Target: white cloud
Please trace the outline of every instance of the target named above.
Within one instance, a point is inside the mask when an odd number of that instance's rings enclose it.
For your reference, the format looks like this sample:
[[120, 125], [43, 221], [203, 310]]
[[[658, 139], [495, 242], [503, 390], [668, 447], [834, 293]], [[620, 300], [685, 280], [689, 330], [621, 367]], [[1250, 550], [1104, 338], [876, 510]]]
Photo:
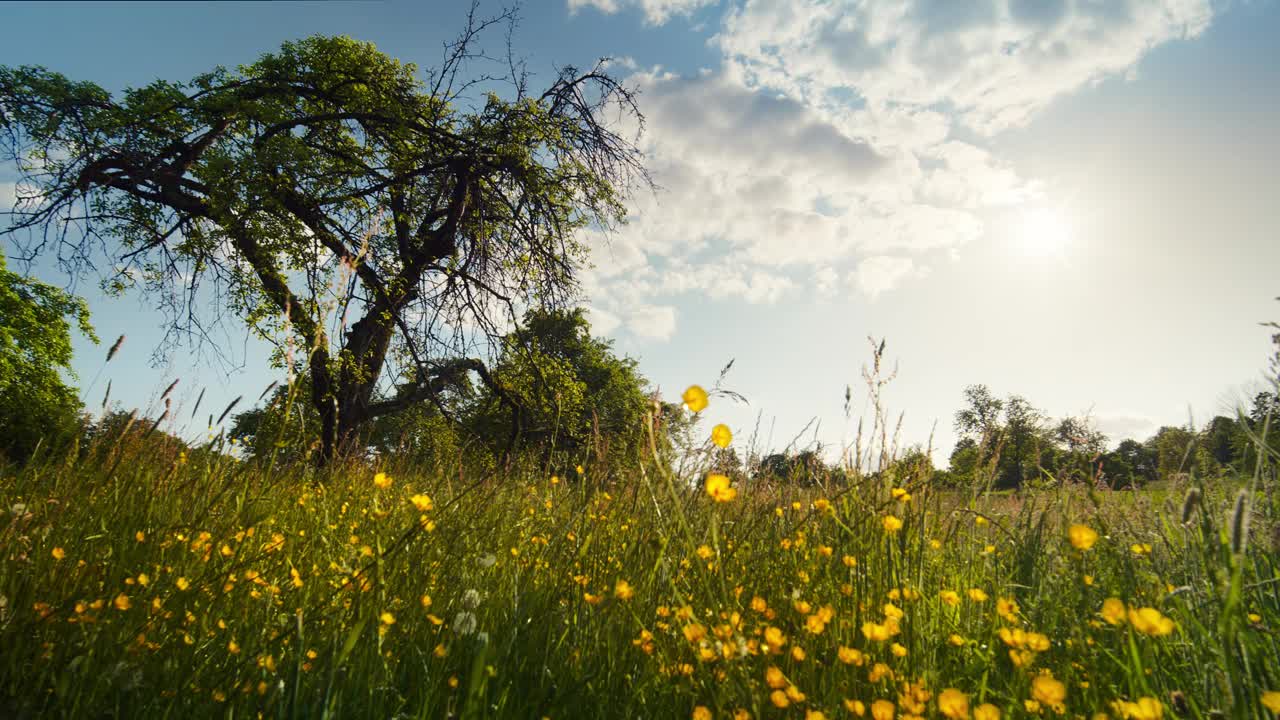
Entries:
[[17, 190], [16, 183], [12, 182], [0, 182], [0, 212], [9, 211], [15, 207], [16, 203], [16, 194]]
[[646, 305], [634, 308], [629, 313], [627, 319], [627, 329], [638, 337], [645, 339], [668, 341], [676, 329], [676, 309], [671, 306], [662, 306]]
[[623, 6], [636, 7], [642, 10], [647, 23], [651, 25], [662, 25], [673, 16], [678, 15], [688, 16], [701, 7], [715, 4], [718, 0], [620, 0], [568, 0], [568, 9], [571, 14], [584, 7], [592, 7], [607, 14], [617, 13]]
[[1214, 12], [1209, 0], [1119, 0], [1112, 2], [1066, 2], [1062, 0], [914, 0], [895, 2], [859, 2], [855, 0], [748, 0], [728, 13], [716, 41], [738, 75], [751, 86], [774, 88], [818, 107], [851, 95], [875, 110], [949, 108], [969, 127], [988, 134], [1025, 122], [1056, 97], [1113, 75], [1127, 75], [1151, 48], [1174, 39], [1196, 36], [1209, 26]]
[[[1051, 191], [992, 154], [972, 132], [955, 138], [953, 128], [960, 123], [987, 135], [1023, 123], [1057, 97], [1104, 78], [1130, 72], [1152, 46], [1201, 33], [1213, 17], [1207, 0], [1120, 0], [1111, 3], [1026, 0], [905, 0], [877, 3], [848, 0], [742, 0], [729, 9], [713, 42], [725, 54], [723, 67], [687, 78], [660, 69], [636, 70], [628, 81], [639, 89], [647, 122], [643, 150], [660, 191], [631, 199], [628, 222], [607, 243], [598, 235], [586, 237], [594, 267], [583, 279], [593, 305], [644, 338], [662, 339], [674, 333], [676, 318], [671, 298], [684, 295], [772, 304], [794, 294], [833, 295], [846, 283], [873, 299], [928, 269], [922, 264], [931, 253], [953, 253], [983, 235], [985, 211], [1041, 200]], [[639, 7], [652, 25], [705, 4], [702, 0], [570, 0], [570, 11], [589, 5], [607, 12]]]
[[879, 255], [863, 259], [851, 274], [849, 279], [859, 290], [872, 299], [895, 287], [903, 280], [911, 276], [922, 277], [928, 273], [924, 268], [917, 268], [913, 260], [908, 257]]
[[607, 336], [620, 326], [621, 320], [614, 314], [596, 307], [589, 305], [585, 307], [585, 315], [591, 327], [592, 335], [603, 336]]
[[1142, 414], [1123, 411], [1108, 412], [1096, 414], [1093, 419], [1096, 428], [1108, 437], [1109, 443], [1114, 446], [1124, 439], [1133, 439], [1142, 441], [1153, 435], [1160, 425], [1155, 419]]

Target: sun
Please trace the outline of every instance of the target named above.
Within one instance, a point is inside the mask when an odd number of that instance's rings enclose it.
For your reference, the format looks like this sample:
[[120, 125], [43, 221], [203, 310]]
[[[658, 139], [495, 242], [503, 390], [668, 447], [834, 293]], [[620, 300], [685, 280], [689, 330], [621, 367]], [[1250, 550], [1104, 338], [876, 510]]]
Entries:
[[1030, 256], [1043, 258], [1063, 256], [1071, 239], [1071, 229], [1066, 217], [1058, 210], [1041, 207], [1028, 210], [1022, 216], [1016, 240], [1024, 253]]

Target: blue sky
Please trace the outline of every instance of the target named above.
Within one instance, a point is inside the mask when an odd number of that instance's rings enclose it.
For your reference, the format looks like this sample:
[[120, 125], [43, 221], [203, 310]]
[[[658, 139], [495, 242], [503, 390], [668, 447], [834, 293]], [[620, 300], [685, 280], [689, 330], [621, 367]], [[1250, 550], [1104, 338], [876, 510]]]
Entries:
[[[1258, 322], [1280, 317], [1278, 187], [1280, 107], [1280, 8], [1277, 3], [1192, 0], [1038, 2], [1007, 0], [860, 3], [831, 0], [546, 0], [526, 4], [515, 47], [536, 74], [614, 56], [614, 71], [638, 86], [649, 125], [643, 143], [661, 192], [632, 198], [632, 222], [608, 241], [590, 236], [596, 267], [583, 275], [592, 319], [671, 398], [691, 382], [709, 383], [730, 358], [737, 360], [727, 383], [750, 399], [750, 407], [713, 406], [710, 413], [747, 436], [759, 418], [774, 447], [789, 441], [814, 416], [822, 421], [816, 437], [833, 447], [850, 438], [841, 410], [846, 383], [861, 408], [860, 366], [868, 359], [866, 336], [884, 337], [900, 372], [887, 394], [892, 410], [905, 412], [904, 440], [924, 443], [933, 429], [941, 458], [952, 444], [951, 419], [966, 384], [983, 382], [999, 393], [1021, 393], [1052, 416], [1089, 412], [1115, 440], [1219, 413], [1260, 380], [1269, 340]], [[186, 79], [217, 64], [239, 64], [310, 33], [348, 34], [428, 68], [461, 24], [461, 3], [334, 2], [21, 4], [5, 9], [9, 32], [0, 64], [39, 64], [116, 90], [158, 79]], [[77, 366], [89, 405], [96, 407], [109, 377], [121, 402], [145, 406], [173, 377], [182, 377], [188, 403], [207, 385], [206, 408], [217, 408], [243, 392], [251, 399], [280, 373], [264, 369], [265, 350], [234, 326], [227, 328], [232, 367], [179, 350], [153, 366], [160, 319], [141, 298], [105, 299], [83, 283], [104, 347], [78, 345]], [[129, 336], [119, 359], [103, 370], [105, 346], [122, 331]], [[41, 265], [35, 274], [60, 285], [67, 279]]]

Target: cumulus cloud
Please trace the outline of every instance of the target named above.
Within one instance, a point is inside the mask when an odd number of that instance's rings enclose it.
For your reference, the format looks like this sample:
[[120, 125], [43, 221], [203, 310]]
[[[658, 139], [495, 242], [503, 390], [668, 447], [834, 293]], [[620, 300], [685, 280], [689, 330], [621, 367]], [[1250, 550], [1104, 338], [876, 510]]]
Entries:
[[1099, 413], [1094, 417], [1095, 425], [1099, 431], [1106, 435], [1113, 446], [1125, 439], [1135, 439], [1141, 441], [1154, 434], [1160, 424], [1154, 419], [1145, 415], [1121, 411]]
[[607, 14], [614, 14], [624, 7], [637, 7], [643, 12], [647, 25], [663, 25], [672, 17], [678, 15], [688, 16], [702, 7], [714, 4], [718, 0], [568, 0], [567, 5], [571, 14], [585, 7], [592, 7]]
[[[721, 67], [689, 76], [627, 64], [647, 119], [643, 150], [660, 191], [631, 199], [628, 223], [608, 240], [596, 234], [586, 238], [594, 268], [583, 281], [592, 303], [638, 336], [659, 339], [673, 333], [677, 315], [669, 304], [682, 295], [770, 304], [791, 297], [833, 296], [847, 284], [873, 300], [911, 278], [926, 275], [929, 254], [952, 253], [983, 236], [985, 211], [1042, 200], [1047, 190], [983, 147], [983, 137], [1025, 122], [1055, 98], [1110, 76], [1128, 73], [1155, 45], [1201, 33], [1213, 19], [1209, 0], [1118, 0], [1109, 3], [1026, 0], [907, 0], [879, 3], [850, 0], [743, 0], [731, 2], [711, 43], [723, 54]], [[638, 7], [653, 24], [711, 3], [700, 0], [568, 0], [571, 11], [589, 5], [606, 12]]]
[[16, 203], [16, 183], [10, 182], [0, 182], [0, 212], [9, 211], [15, 207]]
[[669, 340], [675, 330], [676, 324], [676, 309], [671, 306], [646, 305], [634, 308], [630, 311], [627, 320], [627, 327], [632, 333], [641, 338], [655, 340]]
[[1110, 76], [1127, 74], [1150, 49], [1170, 40], [1195, 36], [1209, 26], [1214, 12], [1210, 0], [1119, 0], [1112, 2], [1067, 2], [1063, 0], [918, 0], [902, 2], [869, 2], [817, 0], [748, 0], [728, 13], [716, 41], [737, 74], [750, 85], [777, 89], [818, 106], [851, 93], [871, 107], [952, 108], [965, 125], [987, 134], [1022, 124], [1056, 97]]
[[868, 297], [873, 299], [896, 286], [903, 280], [912, 276], [922, 276], [928, 272], [922, 268], [917, 268], [913, 260], [908, 257], [880, 255], [866, 258], [860, 262], [850, 276], [850, 282]]

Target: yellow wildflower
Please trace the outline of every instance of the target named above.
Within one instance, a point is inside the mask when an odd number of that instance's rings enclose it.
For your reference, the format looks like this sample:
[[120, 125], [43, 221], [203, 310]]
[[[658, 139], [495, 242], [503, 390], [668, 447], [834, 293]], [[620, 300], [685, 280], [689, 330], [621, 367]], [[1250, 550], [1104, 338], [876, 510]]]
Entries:
[[974, 709], [973, 714], [974, 720], [1000, 720], [1001, 714], [999, 708], [990, 703], [983, 703]]
[[1088, 526], [1077, 524], [1073, 524], [1068, 530], [1068, 537], [1071, 544], [1077, 549], [1083, 551], [1089, 550], [1096, 542], [1098, 538], [1098, 533]]
[[698, 413], [705, 409], [708, 405], [708, 396], [706, 391], [700, 386], [695, 384], [688, 387], [684, 392], [682, 396], [683, 403], [693, 412]]
[[902, 520], [892, 515], [885, 515], [882, 519], [882, 525], [885, 532], [890, 534], [898, 532], [903, 526]]
[[1128, 614], [1130, 622], [1135, 629], [1150, 636], [1157, 637], [1171, 634], [1175, 628], [1172, 620], [1162, 614], [1155, 608], [1145, 607], [1138, 609], [1130, 609]]
[[433, 509], [433, 501], [428, 495], [422, 494], [415, 494], [410, 499], [410, 501], [419, 512], [427, 512]]
[[1126, 609], [1125, 603], [1118, 598], [1111, 597], [1104, 600], [1101, 611], [1102, 618], [1112, 625], [1119, 625], [1125, 622]]
[[731, 487], [729, 476], [717, 473], [709, 473], [706, 478], [705, 487], [706, 492], [717, 502], [728, 502], [733, 500], [736, 496], [737, 492], [735, 488]]
[[390, 487], [392, 483], [392, 479], [384, 472], [379, 472], [375, 474], [373, 482], [378, 489], [386, 489]]
[[722, 423], [714, 426], [711, 432], [711, 438], [714, 444], [722, 448], [727, 448], [732, 441], [733, 436], [731, 431], [728, 426]]
[[895, 707], [893, 703], [887, 700], [880, 699], [873, 702], [871, 708], [872, 718], [875, 720], [893, 720], [895, 712]]
[[626, 580], [620, 579], [615, 583], [614, 594], [617, 599], [624, 601], [630, 600], [634, 594], [634, 590]]
[[969, 700], [966, 694], [955, 688], [946, 688], [937, 697], [938, 710], [944, 716], [953, 720], [967, 720], [969, 716]]

